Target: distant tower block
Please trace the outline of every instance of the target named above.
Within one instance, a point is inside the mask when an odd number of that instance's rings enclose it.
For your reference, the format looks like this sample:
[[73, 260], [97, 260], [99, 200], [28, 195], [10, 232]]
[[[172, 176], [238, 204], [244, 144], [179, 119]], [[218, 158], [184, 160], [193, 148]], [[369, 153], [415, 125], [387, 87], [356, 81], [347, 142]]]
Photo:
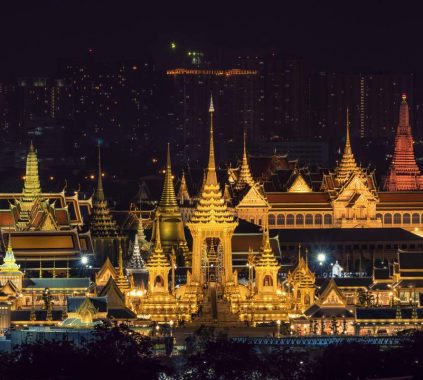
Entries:
[[423, 189], [423, 177], [415, 159], [413, 145], [413, 140], [409, 118], [409, 108], [406, 99], [405, 93], [402, 97], [402, 101], [400, 107], [399, 124], [397, 130], [395, 141], [395, 147], [393, 159], [385, 183], [385, 189], [389, 191], [413, 191]]

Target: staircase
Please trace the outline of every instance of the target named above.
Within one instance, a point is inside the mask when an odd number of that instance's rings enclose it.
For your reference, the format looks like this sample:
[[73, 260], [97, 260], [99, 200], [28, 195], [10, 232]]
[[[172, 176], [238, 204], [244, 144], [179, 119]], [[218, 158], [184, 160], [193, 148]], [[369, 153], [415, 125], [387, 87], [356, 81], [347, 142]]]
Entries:
[[228, 327], [235, 326], [241, 326], [242, 324], [239, 319], [237, 314], [233, 314], [230, 310], [230, 304], [222, 299], [219, 299], [216, 287], [211, 284], [207, 290], [199, 307], [199, 314], [192, 320], [191, 325], [195, 327], [203, 325], [210, 326]]

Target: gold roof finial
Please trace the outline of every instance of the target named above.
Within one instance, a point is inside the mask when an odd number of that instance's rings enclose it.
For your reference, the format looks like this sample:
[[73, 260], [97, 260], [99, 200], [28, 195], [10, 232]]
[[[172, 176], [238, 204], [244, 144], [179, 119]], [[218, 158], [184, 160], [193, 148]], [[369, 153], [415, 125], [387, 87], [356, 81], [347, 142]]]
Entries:
[[124, 292], [125, 291], [129, 290], [130, 286], [130, 285], [124, 273], [123, 260], [123, 252], [121, 239], [118, 239], [119, 248], [118, 253], [118, 262], [119, 268], [118, 275], [116, 279], [116, 284], [120, 290]]
[[207, 174], [206, 183], [209, 184], [213, 184], [213, 185], [217, 184], [216, 168], [215, 163], [214, 140], [214, 127], [213, 122], [214, 108], [212, 96], [211, 95], [210, 102], [209, 112], [210, 114], [210, 130], [209, 153], [209, 158]]
[[242, 189], [247, 185], [251, 186], [251, 188], [255, 184], [253, 179], [251, 173], [248, 163], [247, 154], [246, 144], [247, 138], [247, 134], [245, 130], [244, 133], [244, 140], [243, 155], [241, 167], [237, 182], [235, 186], [237, 190], [241, 190]]
[[209, 163], [208, 165], [206, 179], [201, 189], [200, 198], [195, 210], [191, 217], [189, 224], [191, 226], [197, 223], [214, 223], [236, 225], [233, 214], [228, 209], [224, 198], [223, 198], [217, 178], [214, 153], [213, 128], [213, 112], [214, 110], [213, 103], [211, 100], [210, 109], [210, 140]]
[[214, 112], [214, 108], [212, 95], [211, 94], [210, 101], [209, 112], [212, 113]]
[[102, 178], [101, 158], [101, 153], [100, 142], [98, 142], [98, 176], [96, 196], [98, 200], [104, 200], [104, 192]]
[[119, 275], [123, 275], [123, 254], [122, 245], [120, 241], [119, 242], [119, 264]]
[[162, 251], [161, 241], [160, 222], [160, 213], [158, 210], [156, 213], [156, 235], [155, 233], [156, 238], [154, 250], [157, 251]]
[[178, 208], [173, 181], [172, 174], [171, 162], [170, 147], [170, 143], [167, 143], [167, 155], [164, 184], [162, 195], [159, 203], [159, 207], [161, 210]]
[[340, 185], [345, 183], [348, 179], [352, 173], [356, 173], [360, 170], [355, 160], [354, 156], [352, 152], [350, 137], [350, 128], [349, 111], [347, 107], [346, 122], [346, 140], [343, 155], [339, 164], [336, 170], [336, 178]]

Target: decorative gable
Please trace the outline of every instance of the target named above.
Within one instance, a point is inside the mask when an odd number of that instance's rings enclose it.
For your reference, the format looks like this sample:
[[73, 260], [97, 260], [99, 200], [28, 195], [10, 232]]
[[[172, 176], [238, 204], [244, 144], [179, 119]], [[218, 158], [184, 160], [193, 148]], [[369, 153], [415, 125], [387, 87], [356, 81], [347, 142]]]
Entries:
[[301, 174], [302, 173], [298, 173], [293, 182], [291, 186], [289, 187], [288, 192], [296, 192], [301, 193], [312, 192], [312, 190]]
[[332, 278], [320, 297], [320, 302], [319, 302], [321, 307], [345, 307], [347, 304], [346, 299], [342, 293], [337, 286], [334, 280]]
[[115, 279], [117, 276], [117, 272], [113, 265], [112, 264], [109, 258], [107, 257], [103, 265], [100, 269], [98, 273], [97, 272], [95, 281], [97, 286], [105, 286], [108, 282], [110, 278]]
[[258, 187], [259, 186], [254, 186], [249, 188], [249, 189], [245, 195], [235, 208], [248, 208], [252, 207], [263, 208], [267, 208], [271, 209], [266, 199]]

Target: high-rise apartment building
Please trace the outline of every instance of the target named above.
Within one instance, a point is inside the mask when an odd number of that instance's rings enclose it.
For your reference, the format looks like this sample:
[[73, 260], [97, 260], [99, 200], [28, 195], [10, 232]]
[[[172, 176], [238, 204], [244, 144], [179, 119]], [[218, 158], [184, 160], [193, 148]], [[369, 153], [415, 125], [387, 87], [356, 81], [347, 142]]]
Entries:
[[258, 72], [257, 114], [259, 115], [259, 124], [260, 136], [265, 139], [285, 140], [294, 139], [303, 139], [309, 136], [306, 127], [306, 113], [307, 95], [306, 78], [303, 60], [282, 58], [274, 53], [263, 57], [239, 57], [238, 64], [241, 68], [248, 69], [252, 69]]
[[350, 113], [351, 133], [353, 137], [365, 139], [394, 139], [396, 126], [398, 122], [398, 108], [402, 93], [409, 93], [409, 99], [413, 99], [414, 74], [386, 74], [374, 73], [370, 74], [352, 73], [336, 73], [320, 72], [310, 77], [309, 112], [310, 117], [309, 126], [312, 138], [337, 141], [342, 138], [346, 117], [346, 109], [349, 108]]
[[170, 126], [174, 130], [170, 133], [176, 137], [180, 152], [188, 148], [191, 156], [196, 149], [201, 150], [208, 133], [209, 125], [208, 106], [211, 94], [216, 108], [215, 125], [215, 134], [218, 141], [226, 141], [234, 139], [240, 139], [245, 130], [251, 137], [258, 137], [260, 133], [257, 129], [259, 116], [257, 112], [258, 92], [258, 79], [256, 70], [240, 69], [220, 69], [196, 68], [180, 68], [167, 71], [170, 99], [170, 109], [168, 113]]

